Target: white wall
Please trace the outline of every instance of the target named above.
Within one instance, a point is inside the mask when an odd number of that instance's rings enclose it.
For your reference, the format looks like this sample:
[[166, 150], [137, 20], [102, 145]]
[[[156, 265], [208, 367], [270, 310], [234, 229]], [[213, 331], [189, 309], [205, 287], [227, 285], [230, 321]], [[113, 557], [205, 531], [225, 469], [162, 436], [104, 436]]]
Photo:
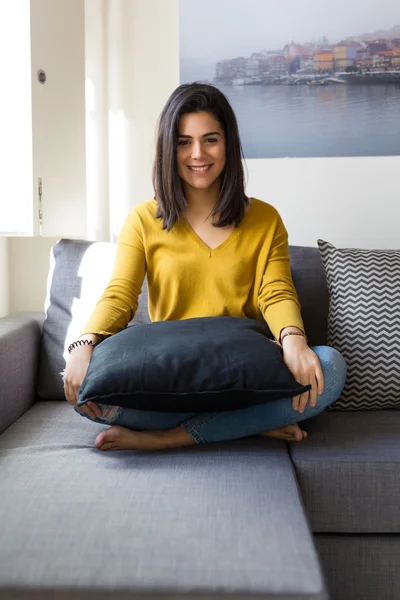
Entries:
[[[375, 158], [301, 159], [248, 160], [249, 178], [248, 193], [272, 204], [279, 209], [288, 230], [291, 244], [316, 246], [316, 240], [320, 237], [340, 247], [400, 248], [400, 237], [398, 230], [400, 219], [400, 157], [381, 157]], [[134, 158], [135, 184], [131, 192], [131, 206], [152, 197], [151, 170], [154, 129], [159, 112], [168, 95], [178, 83], [179, 73], [178, 34], [178, 0], [120, 0], [127, 8], [132, 24], [132, 51], [135, 68], [130, 81], [131, 115], [134, 120], [131, 124], [134, 130], [132, 154]], [[9, 239], [10, 260], [10, 310], [42, 310], [44, 301], [49, 249], [55, 239]]]
[[383, 248], [400, 249], [400, 176], [400, 156], [388, 157], [251, 160], [247, 161], [249, 178], [248, 193], [272, 204], [279, 210], [289, 233], [289, 243], [295, 245], [315, 246], [319, 237], [340, 247]]
[[[125, 216], [132, 206], [153, 197], [153, 191], [151, 177], [156, 124], [160, 113], [168, 97], [179, 84], [179, 0], [117, 0], [125, 9], [125, 14], [130, 23], [130, 39], [126, 46], [125, 64], [129, 66], [129, 76], [123, 75], [126, 80], [125, 97], [129, 100], [124, 106], [124, 113], [128, 142], [126, 147], [127, 161], [130, 169], [129, 188], [126, 198], [125, 206], [111, 193], [110, 203], [113, 207], [112, 213], [122, 209]], [[115, 235], [115, 224], [119, 232], [124, 219], [113, 218], [111, 213], [111, 231]], [[113, 6], [116, 0], [110, 0]]]

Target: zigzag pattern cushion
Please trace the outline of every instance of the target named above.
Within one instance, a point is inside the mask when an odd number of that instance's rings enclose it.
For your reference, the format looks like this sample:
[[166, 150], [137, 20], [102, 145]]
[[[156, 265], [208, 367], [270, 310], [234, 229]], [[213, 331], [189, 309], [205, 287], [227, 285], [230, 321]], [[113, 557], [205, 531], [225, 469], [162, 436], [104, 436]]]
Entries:
[[328, 410], [370, 410], [400, 408], [400, 250], [382, 250], [338, 249], [326, 241], [318, 240], [318, 245], [326, 276], [329, 294], [328, 336], [327, 343], [341, 352], [347, 362], [347, 379], [342, 395]]

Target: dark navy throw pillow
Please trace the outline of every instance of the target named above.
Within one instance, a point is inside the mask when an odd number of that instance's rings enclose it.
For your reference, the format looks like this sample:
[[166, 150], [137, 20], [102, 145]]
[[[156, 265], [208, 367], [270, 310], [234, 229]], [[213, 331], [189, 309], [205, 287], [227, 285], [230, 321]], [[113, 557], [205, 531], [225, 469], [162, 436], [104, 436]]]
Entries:
[[86, 375], [78, 393], [78, 405], [90, 402], [143, 410], [181, 412], [203, 412], [239, 409], [277, 399], [299, 395], [310, 389], [311, 385], [303, 386], [296, 381], [283, 360], [281, 347], [271, 340], [268, 325], [257, 320], [235, 317], [207, 317], [175, 321], [164, 321], [134, 325], [106, 339], [94, 349]]

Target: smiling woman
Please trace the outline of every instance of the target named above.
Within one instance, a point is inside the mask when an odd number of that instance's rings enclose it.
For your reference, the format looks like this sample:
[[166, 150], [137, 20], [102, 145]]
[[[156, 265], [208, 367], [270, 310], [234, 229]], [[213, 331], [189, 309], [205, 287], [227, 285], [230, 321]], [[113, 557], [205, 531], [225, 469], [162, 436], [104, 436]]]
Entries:
[[[203, 112], [183, 115], [180, 119], [179, 125], [178, 144], [177, 158], [178, 162], [178, 171], [183, 183], [185, 197], [192, 195], [192, 205], [196, 197], [195, 190], [215, 189], [217, 195], [220, 184], [219, 180], [226, 163], [225, 138], [223, 130], [219, 123], [209, 112]], [[220, 129], [217, 131], [202, 133], [212, 127]]]
[[210, 225], [217, 227], [236, 226], [240, 223], [249, 205], [249, 200], [245, 194], [241, 146], [237, 121], [234, 113], [226, 97], [216, 87], [199, 84], [186, 84], [180, 86], [173, 92], [161, 114], [153, 173], [153, 182], [158, 203], [157, 217], [162, 218], [165, 229], [170, 230], [183, 213], [187, 219], [190, 213], [202, 216], [207, 209], [211, 219]]
[[194, 231], [207, 246], [212, 249], [224, 242], [230, 236], [235, 226], [231, 224], [221, 227], [215, 227], [215, 219], [204, 222], [203, 215], [204, 209], [208, 207], [211, 216], [213, 210], [217, 203], [221, 184], [221, 177], [226, 164], [226, 150], [225, 135], [221, 125], [211, 113], [204, 111], [182, 115], [179, 121], [178, 144], [177, 157], [179, 174], [181, 178], [187, 205], [182, 213], [188, 223]]
[[[225, 139], [224, 131], [218, 121], [209, 112], [204, 111], [197, 113], [185, 114], [180, 119], [179, 125], [177, 158], [178, 162], [178, 171], [183, 181], [186, 198], [190, 192], [190, 188], [199, 189], [209, 188], [213, 186], [219, 186], [219, 179], [225, 167], [226, 162]], [[214, 131], [202, 132], [214, 127]]]
[[[312, 349], [308, 347], [296, 291], [291, 276], [287, 231], [277, 210], [269, 204], [245, 195], [241, 145], [236, 118], [230, 104], [220, 90], [209, 85], [195, 83], [180, 86], [170, 96], [160, 117], [153, 175], [155, 198], [135, 207], [128, 215], [120, 233], [112, 278], [82, 332], [81, 338], [95, 343], [124, 329], [135, 315], [144, 278], [147, 273], [149, 314], [152, 321], [169, 321], [228, 316], [253, 319], [267, 323], [274, 338], [281, 343], [283, 360], [298, 383], [308, 388], [300, 396], [243, 410], [195, 414], [179, 413], [157, 413], [123, 408], [115, 414], [108, 406], [89, 402], [75, 408], [90, 418], [114, 426], [97, 436], [96, 445], [101, 450], [134, 449], [156, 449], [237, 438], [259, 434], [291, 441], [301, 441], [306, 435], [296, 422], [316, 415], [337, 399], [344, 384], [345, 361], [334, 349], [326, 347]], [[67, 400], [75, 406], [78, 392], [87, 371], [94, 346], [76, 346], [66, 367], [64, 387]], [[324, 394], [324, 376], [328, 384]]]

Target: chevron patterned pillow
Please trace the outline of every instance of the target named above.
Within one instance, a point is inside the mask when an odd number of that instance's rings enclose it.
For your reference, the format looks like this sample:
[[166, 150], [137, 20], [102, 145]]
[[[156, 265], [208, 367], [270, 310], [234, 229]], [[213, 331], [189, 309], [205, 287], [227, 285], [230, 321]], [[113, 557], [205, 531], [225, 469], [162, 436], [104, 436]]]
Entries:
[[384, 250], [338, 249], [326, 241], [318, 240], [318, 245], [326, 276], [329, 294], [328, 336], [327, 343], [341, 352], [347, 362], [347, 379], [342, 395], [328, 410], [370, 410], [400, 408], [400, 250]]

